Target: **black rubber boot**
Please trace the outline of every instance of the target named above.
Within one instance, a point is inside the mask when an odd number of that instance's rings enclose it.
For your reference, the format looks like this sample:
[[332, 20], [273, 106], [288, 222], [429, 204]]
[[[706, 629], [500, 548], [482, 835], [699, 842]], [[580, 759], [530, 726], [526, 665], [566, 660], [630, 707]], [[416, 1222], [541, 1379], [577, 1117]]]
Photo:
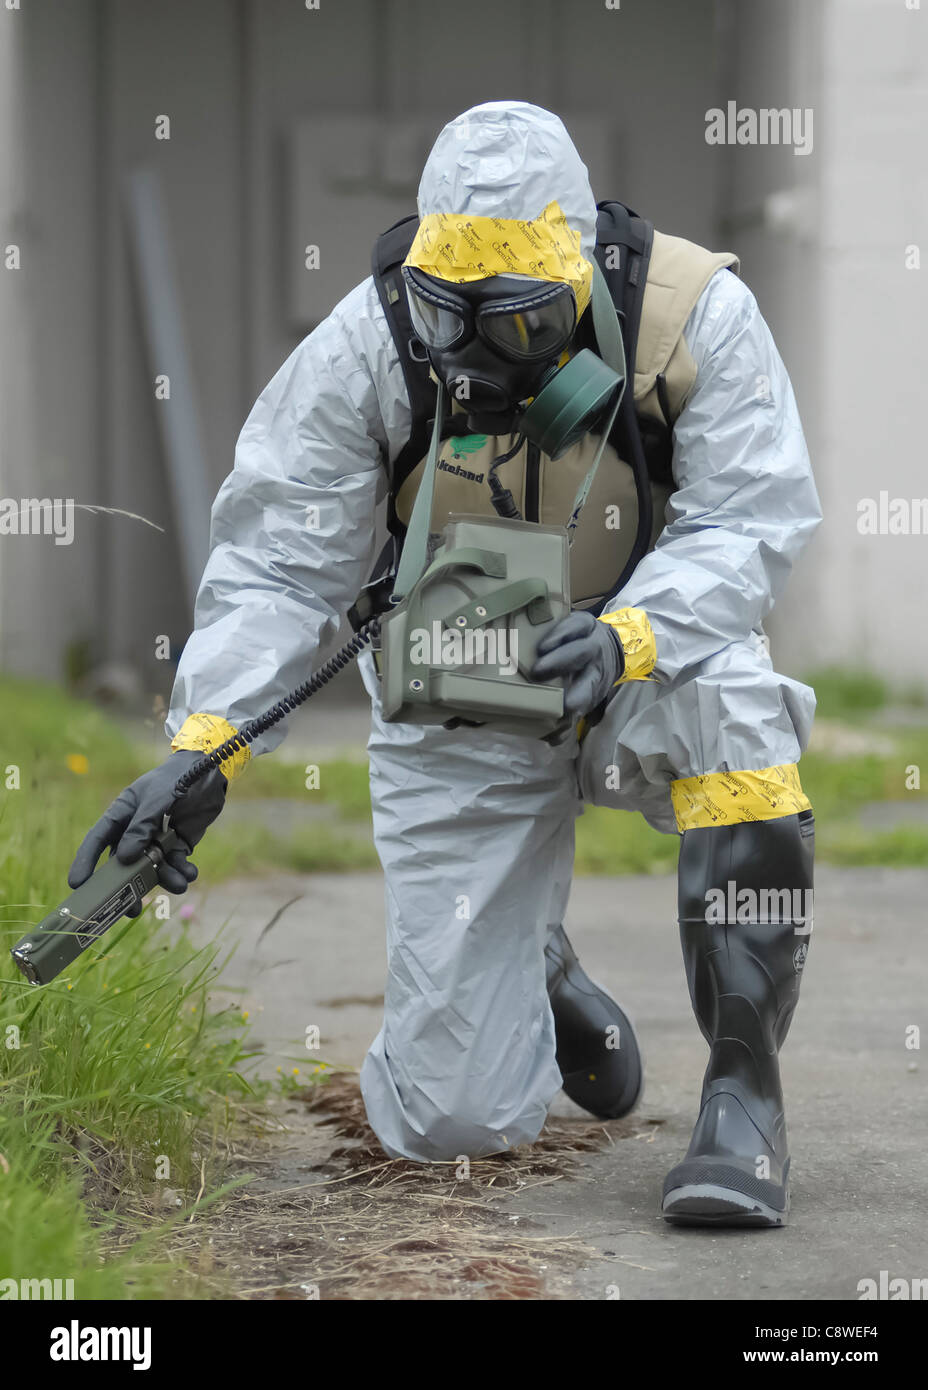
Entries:
[[808, 811], [772, 820], [684, 832], [679, 862], [680, 928], [690, 995], [699, 1026], [710, 1047], [699, 1115], [686, 1157], [669, 1174], [664, 1184], [663, 1215], [671, 1222], [696, 1225], [783, 1226], [787, 1220], [789, 1158], [778, 1059], [796, 1004], [810, 937], [814, 846], [814, 816]]
[[545, 950], [548, 993], [554, 1016], [556, 1032], [556, 1056], [565, 1093], [577, 1104], [598, 1118], [615, 1119], [631, 1111], [640, 1097], [643, 1079], [640, 1052], [631, 1022], [619, 1005], [586, 975], [561, 925], [551, 933]]

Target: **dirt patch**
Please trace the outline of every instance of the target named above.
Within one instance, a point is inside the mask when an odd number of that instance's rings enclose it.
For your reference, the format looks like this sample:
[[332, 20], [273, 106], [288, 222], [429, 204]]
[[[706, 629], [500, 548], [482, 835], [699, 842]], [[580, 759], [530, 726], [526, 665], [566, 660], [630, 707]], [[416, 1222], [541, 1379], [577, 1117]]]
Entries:
[[283, 1109], [281, 1130], [273, 1139], [237, 1152], [233, 1166], [259, 1175], [203, 1221], [191, 1222], [171, 1240], [172, 1253], [213, 1285], [210, 1297], [360, 1300], [420, 1299], [491, 1300], [569, 1298], [567, 1277], [598, 1253], [577, 1238], [549, 1236], [536, 1222], [500, 1211], [501, 1197], [577, 1177], [582, 1157], [608, 1147], [637, 1130], [634, 1120], [611, 1122], [551, 1119], [536, 1144], [470, 1163], [419, 1164], [386, 1158], [366, 1120], [356, 1076], [335, 1075], [325, 1084], [292, 1096]]

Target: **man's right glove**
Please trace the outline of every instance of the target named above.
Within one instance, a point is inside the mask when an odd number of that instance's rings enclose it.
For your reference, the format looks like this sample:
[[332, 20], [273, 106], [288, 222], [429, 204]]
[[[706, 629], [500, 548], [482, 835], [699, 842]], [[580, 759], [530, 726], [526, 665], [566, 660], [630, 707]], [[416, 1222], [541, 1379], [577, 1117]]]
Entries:
[[[209, 826], [223, 809], [228, 781], [219, 769], [213, 769], [193, 785], [175, 805], [174, 787], [181, 774], [205, 755], [199, 750], [180, 750], [171, 754], [164, 763], [139, 777], [117, 797], [85, 837], [70, 868], [67, 881], [72, 889], [77, 888], [91, 876], [103, 851], [109, 846], [121, 863], [129, 863], [140, 856], [162, 829], [164, 815], [169, 813], [172, 828], [183, 843], [168, 854], [157, 869], [161, 886], [175, 894], [182, 893], [197, 876], [197, 870], [188, 857]], [[140, 906], [128, 915], [137, 916], [141, 910]]]
[[611, 626], [594, 618], [589, 612], [577, 611], [557, 622], [538, 644], [537, 658], [531, 671], [532, 678], [538, 680], [567, 677], [564, 695], [564, 709], [567, 714], [587, 715], [605, 699], [624, 672], [623, 649], [617, 633]]

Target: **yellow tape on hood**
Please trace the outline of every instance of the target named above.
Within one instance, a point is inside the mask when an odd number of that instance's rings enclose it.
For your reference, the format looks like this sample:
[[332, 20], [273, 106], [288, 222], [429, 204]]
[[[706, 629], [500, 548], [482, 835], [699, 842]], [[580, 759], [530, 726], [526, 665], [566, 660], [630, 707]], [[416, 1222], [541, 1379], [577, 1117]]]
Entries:
[[555, 282], [565, 282], [573, 288], [577, 302], [578, 318], [589, 302], [593, 272], [591, 263], [580, 253], [581, 235], [569, 226], [558, 202], [554, 201], [545, 208], [540, 217], [531, 221], [438, 213], [428, 214], [421, 221], [405, 263], [451, 283], [466, 283], [497, 275], [518, 274]]

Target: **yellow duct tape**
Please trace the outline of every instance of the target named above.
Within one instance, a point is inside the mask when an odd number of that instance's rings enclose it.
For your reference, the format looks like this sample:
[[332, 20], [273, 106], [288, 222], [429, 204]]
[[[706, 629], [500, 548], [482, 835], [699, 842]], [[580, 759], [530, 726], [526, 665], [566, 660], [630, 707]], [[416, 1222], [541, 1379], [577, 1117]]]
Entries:
[[559, 204], [555, 200], [546, 207], [539, 218], [529, 221], [438, 213], [428, 214], [421, 221], [405, 263], [451, 283], [466, 283], [497, 275], [518, 274], [571, 285], [576, 296], [578, 318], [590, 300], [593, 270], [591, 263], [580, 253], [581, 235], [569, 226]]
[[794, 765], [783, 765], [754, 771], [720, 772], [676, 780], [671, 783], [671, 797], [679, 831], [702, 827], [723, 826], [772, 819], [811, 809], [811, 805], [801, 788], [798, 767]]
[[645, 612], [637, 608], [626, 608], [600, 615], [599, 621], [606, 623], [615, 630], [621, 642], [625, 657], [624, 671], [617, 684], [635, 680], [647, 680], [657, 660], [656, 641], [653, 630]]
[[[175, 751], [188, 749], [208, 753], [239, 732], [223, 718], [199, 711], [189, 716], [172, 740], [171, 748]], [[247, 745], [221, 763], [221, 771], [229, 782], [239, 775], [251, 759], [251, 749]]]

